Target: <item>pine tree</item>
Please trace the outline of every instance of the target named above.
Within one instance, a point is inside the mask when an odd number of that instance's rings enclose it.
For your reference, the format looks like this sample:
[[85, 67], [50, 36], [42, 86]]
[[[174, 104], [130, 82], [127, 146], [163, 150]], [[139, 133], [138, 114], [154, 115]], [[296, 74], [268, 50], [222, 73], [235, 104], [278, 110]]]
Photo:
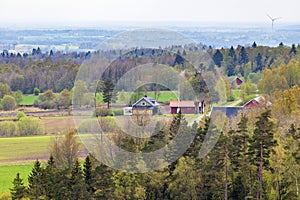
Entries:
[[223, 59], [223, 55], [220, 50], [216, 50], [216, 51], [213, 56], [213, 60], [215, 64], [219, 67], [221, 67]]
[[43, 186], [44, 185], [43, 178], [43, 169], [41, 166], [41, 162], [40, 164], [39, 160], [36, 160], [34, 164], [34, 166], [29, 176], [28, 177], [28, 192], [31, 199], [33, 199], [38, 200], [41, 196], [45, 194], [45, 192]]
[[274, 146], [276, 146], [277, 143], [273, 136], [274, 134], [274, 123], [270, 120], [271, 114], [271, 112], [272, 111], [268, 110], [264, 112], [258, 117], [257, 116], [257, 121], [255, 124], [255, 128], [253, 136], [251, 139], [251, 142], [249, 146], [249, 153], [248, 153], [251, 158], [251, 162], [257, 166], [258, 168], [258, 176], [259, 188], [257, 193], [259, 199], [262, 199], [263, 189], [263, 168], [267, 169], [271, 169], [270, 168], [269, 158]]
[[79, 163], [78, 159], [77, 159], [74, 164], [71, 172], [70, 185], [70, 193], [71, 199], [76, 200], [82, 199], [86, 199], [86, 198], [88, 194], [82, 170]]
[[113, 170], [105, 165], [101, 164], [97, 166], [93, 172], [93, 176], [92, 185], [95, 190], [93, 197], [96, 199], [112, 199], [113, 195], [113, 186], [114, 188], [113, 179]]
[[90, 159], [90, 155], [88, 155], [85, 160], [84, 164], [83, 173], [87, 190], [91, 196], [92, 193], [93, 195], [94, 189], [92, 186], [92, 164]]
[[55, 163], [54, 159], [52, 155], [50, 155], [49, 159], [45, 168], [43, 175], [44, 184], [43, 186], [45, 189], [45, 194], [47, 199], [53, 199], [54, 197], [56, 181], [56, 170]]
[[117, 98], [117, 94], [115, 90], [115, 86], [113, 82], [109, 79], [105, 81], [103, 85], [102, 92], [103, 96], [103, 100], [106, 104], [107, 102], [107, 106], [108, 110], [110, 108], [110, 104], [116, 102]]
[[245, 47], [241, 47], [241, 49], [239, 55], [239, 64], [245, 64], [249, 61], [248, 58], [247, 51], [246, 53]]
[[26, 197], [26, 187], [24, 186], [23, 179], [20, 178], [20, 175], [21, 174], [17, 173], [16, 177], [13, 181], [13, 188], [10, 189], [12, 198], [12, 200], [20, 200], [25, 197]]

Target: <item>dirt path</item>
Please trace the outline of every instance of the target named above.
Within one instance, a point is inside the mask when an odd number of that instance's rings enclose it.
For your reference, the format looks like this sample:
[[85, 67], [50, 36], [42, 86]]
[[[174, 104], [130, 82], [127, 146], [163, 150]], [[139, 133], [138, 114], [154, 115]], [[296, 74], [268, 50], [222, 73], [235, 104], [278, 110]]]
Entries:
[[194, 120], [188, 123], [188, 126], [192, 126], [194, 122], [199, 123], [199, 121], [200, 121], [207, 115], [202, 115], [198, 117]]
[[243, 101], [240, 99], [226, 106], [227, 107], [232, 107], [236, 106]]

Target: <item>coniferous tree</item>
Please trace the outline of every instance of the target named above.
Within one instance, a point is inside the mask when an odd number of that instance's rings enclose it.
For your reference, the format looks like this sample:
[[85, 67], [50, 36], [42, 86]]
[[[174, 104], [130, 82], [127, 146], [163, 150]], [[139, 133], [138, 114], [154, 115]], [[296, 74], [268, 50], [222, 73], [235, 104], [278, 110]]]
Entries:
[[88, 194], [82, 170], [78, 160], [76, 160], [74, 164], [71, 172], [70, 185], [70, 195], [71, 199], [77, 200], [84, 199], [86, 198]]
[[103, 100], [106, 104], [107, 102], [107, 108], [110, 108], [110, 104], [116, 102], [117, 98], [117, 94], [115, 90], [115, 86], [113, 82], [109, 79], [105, 81], [104, 80], [102, 91], [103, 96]]
[[113, 190], [114, 186], [113, 181], [113, 170], [105, 165], [101, 164], [99, 164], [95, 169], [93, 172], [93, 175], [92, 186], [95, 190], [93, 197], [96, 199], [111, 199], [113, 196]]
[[20, 178], [20, 174], [18, 172], [16, 176], [16, 177], [13, 181], [13, 188], [10, 189], [12, 200], [20, 200], [25, 197], [26, 197], [26, 187], [24, 186], [23, 179]]
[[92, 195], [94, 191], [94, 189], [92, 185], [92, 180], [93, 182], [92, 177], [93, 179], [92, 174], [92, 164], [90, 159], [90, 155], [88, 155], [85, 160], [84, 164], [83, 173], [87, 190], [88, 191], [90, 195]]
[[47, 199], [53, 199], [54, 197], [56, 181], [56, 170], [55, 163], [54, 159], [52, 155], [50, 155], [49, 159], [47, 162], [47, 164], [44, 170], [43, 177], [44, 183], [43, 187], [45, 188], [45, 194]]
[[43, 186], [44, 185], [43, 178], [43, 169], [41, 166], [41, 162], [40, 164], [39, 160], [36, 160], [34, 164], [34, 166], [29, 176], [28, 177], [28, 193], [31, 199], [33, 199], [37, 200], [42, 196], [46, 193], [45, 192]]
[[223, 55], [220, 50], [216, 50], [216, 51], [213, 56], [213, 60], [215, 64], [219, 67], [221, 67], [223, 59]]
[[258, 117], [257, 116], [257, 121], [255, 124], [255, 128], [254, 133], [251, 139], [251, 142], [249, 146], [249, 153], [248, 153], [251, 158], [251, 162], [257, 166], [258, 168], [258, 180], [259, 184], [257, 192], [258, 199], [262, 199], [263, 192], [263, 168], [268, 169], [270, 169], [270, 165], [269, 158], [272, 151], [272, 148], [277, 144], [275, 139], [274, 141], [274, 124], [271, 120], [271, 112], [272, 111], [268, 110], [264, 112]]

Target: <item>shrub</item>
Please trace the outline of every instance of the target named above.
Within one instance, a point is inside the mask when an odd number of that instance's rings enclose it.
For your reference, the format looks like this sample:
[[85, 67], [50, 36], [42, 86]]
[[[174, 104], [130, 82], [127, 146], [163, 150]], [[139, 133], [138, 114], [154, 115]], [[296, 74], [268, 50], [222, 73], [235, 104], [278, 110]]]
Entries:
[[113, 112], [114, 116], [122, 116], [124, 111], [122, 110], [124, 109], [114, 109]]
[[13, 136], [17, 136], [19, 134], [18, 129], [18, 127], [16, 123], [11, 121], [5, 121], [0, 123], [0, 136], [10, 137]]
[[24, 112], [20, 111], [17, 113], [17, 117], [16, 115], [18, 122], [22, 117], [26, 117], [26, 114]]
[[113, 112], [109, 109], [105, 108], [96, 108], [95, 112], [95, 116], [97, 117], [102, 116], [100, 117], [113, 116]]
[[35, 96], [38, 96], [40, 92], [40, 91], [38, 88], [34, 88], [34, 91], [33, 92]]
[[19, 120], [18, 124], [19, 130], [20, 135], [23, 136], [34, 135], [38, 135], [43, 133], [43, 127], [38, 119], [37, 119], [33, 117], [23, 117]]
[[10, 110], [14, 110], [16, 108], [17, 104], [17, 103], [14, 97], [9, 95], [5, 95], [1, 103], [3, 108], [3, 110], [9, 111]]

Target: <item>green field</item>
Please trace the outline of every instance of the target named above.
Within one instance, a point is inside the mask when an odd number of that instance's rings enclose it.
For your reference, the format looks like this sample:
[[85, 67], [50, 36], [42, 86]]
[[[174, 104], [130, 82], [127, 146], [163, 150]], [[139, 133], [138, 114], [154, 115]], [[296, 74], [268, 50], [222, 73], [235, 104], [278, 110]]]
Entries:
[[4, 138], [0, 138], [0, 164], [1, 166], [6, 165], [12, 165], [25, 164], [32, 163], [34, 160], [39, 159], [46, 159], [49, 157], [49, 153], [52, 136], [33, 136], [29, 137], [20, 137]]
[[29, 164], [31, 165], [27, 165], [9, 166], [0, 166], [0, 194], [4, 192], [9, 192], [9, 190], [12, 186], [12, 182], [15, 177], [17, 173], [20, 173], [21, 178], [23, 179], [23, 182], [26, 186], [27, 184], [27, 178], [33, 166], [33, 163]]
[[[171, 100], [176, 100], [178, 99], [177, 94], [177, 92], [171, 91], [160, 91], [158, 95], [158, 99], [155, 99], [159, 102], [168, 102]], [[121, 93], [123, 92], [119, 92], [118, 94], [118, 98], [116, 103], [124, 104], [128, 104], [130, 100], [132, 94], [134, 93], [126, 92], [122, 93], [124, 94], [122, 98]], [[147, 95], [151, 97], [151, 98], [155, 98], [155, 93], [153, 92], [145, 92], [145, 95]], [[97, 102], [102, 103], [103, 103], [102, 98], [102, 94], [97, 94]]]
[[33, 105], [34, 101], [38, 98], [38, 96], [32, 95], [23, 95], [22, 100], [19, 104], [20, 105]]

